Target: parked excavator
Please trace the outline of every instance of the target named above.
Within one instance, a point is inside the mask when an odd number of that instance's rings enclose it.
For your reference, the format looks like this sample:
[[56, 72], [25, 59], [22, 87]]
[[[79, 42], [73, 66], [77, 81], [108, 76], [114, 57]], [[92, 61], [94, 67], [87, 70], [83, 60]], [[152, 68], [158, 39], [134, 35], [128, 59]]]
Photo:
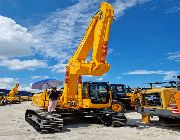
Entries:
[[[114, 17], [114, 9], [110, 4], [106, 2], [102, 2], [99, 10], [94, 16], [90, 22], [85, 34], [82, 40], [76, 50], [72, 58], [70, 58], [66, 67], [65, 80], [64, 86], [63, 93], [59, 101], [59, 106], [56, 110], [56, 112], [51, 115], [47, 115], [47, 105], [45, 104], [46, 109], [32, 110], [26, 110], [25, 117], [26, 121], [30, 123], [34, 128], [42, 133], [61, 131], [63, 127], [63, 119], [66, 117], [83, 117], [90, 116], [99, 120], [103, 124], [107, 126], [123, 126], [127, 122], [125, 115], [121, 113], [117, 113], [112, 111], [109, 111], [108, 108], [111, 107], [112, 99], [112, 94], [108, 90], [106, 83], [98, 84], [94, 83], [90, 83], [82, 84], [82, 75], [101, 76], [106, 73], [110, 69], [110, 65], [106, 61], [107, 50], [109, 37], [110, 28], [112, 21]], [[92, 60], [87, 62], [86, 63], [86, 59], [91, 51], [92, 49]], [[83, 96], [83, 87], [88, 89], [86, 94], [89, 96]], [[97, 88], [104, 88], [103, 92], [95, 92]], [[42, 98], [42, 103], [44, 101]]]
[[17, 95], [18, 93], [19, 84], [18, 82], [15, 86], [15, 87], [12, 88], [9, 93], [5, 98], [8, 104], [9, 103], [20, 103], [21, 102], [20, 98], [21, 97]]

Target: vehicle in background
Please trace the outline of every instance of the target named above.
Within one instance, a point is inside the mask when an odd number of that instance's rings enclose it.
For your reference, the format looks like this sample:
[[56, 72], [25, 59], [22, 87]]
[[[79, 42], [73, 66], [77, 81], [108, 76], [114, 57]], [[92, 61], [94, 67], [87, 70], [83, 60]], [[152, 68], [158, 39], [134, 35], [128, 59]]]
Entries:
[[131, 102], [131, 100], [130, 96], [127, 95], [128, 92], [130, 92], [130, 88], [128, 86], [128, 88], [123, 84], [110, 84], [110, 85], [112, 92], [113, 101], [111, 107], [112, 110], [116, 112], [122, 112], [126, 110], [126, 109], [130, 110], [128, 109], [132, 109]]
[[5, 98], [5, 93], [4, 92], [0, 92], [0, 106], [3, 105], [7, 104], [7, 102]]
[[20, 103], [21, 101], [20, 97], [21, 96], [17, 95], [19, 91], [18, 92], [19, 84], [18, 82], [15, 86], [15, 88], [14, 86], [6, 97], [5, 95], [5, 98], [8, 104], [9, 103]]
[[168, 121], [172, 122], [172, 119], [180, 119], [180, 93], [178, 90], [179, 85], [177, 80], [177, 86], [174, 85], [175, 82], [169, 81], [171, 82], [156, 82], [152, 84], [165, 84], [169, 83], [171, 84], [167, 86], [155, 87], [151, 86], [151, 89], [144, 90], [141, 94], [141, 103], [137, 108], [137, 112], [141, 113], [143, 122], [148, 123], [150, 123], [150, 116], [158, 116], [160, 121]]
[[144, 89], [137, 87], [138, 88], [134, 88], [128, 91], [130, 92], [127, 92], [127, 96], [129, 96], [131, 101], [130, 103], [132, 108], [135, 109], [137, 105], [138, 106], [140, 103], [141, 93]]
[[23, 101], [29, 101], [29, 96], [20, 96], [20, 100]]

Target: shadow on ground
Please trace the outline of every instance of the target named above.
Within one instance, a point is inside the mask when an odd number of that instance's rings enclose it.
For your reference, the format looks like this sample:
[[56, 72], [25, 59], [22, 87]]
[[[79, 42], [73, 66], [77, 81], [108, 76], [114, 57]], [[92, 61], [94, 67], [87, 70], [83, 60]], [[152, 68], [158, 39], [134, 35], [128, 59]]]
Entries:
[[[169, 130], [180, 132], [180, 119], [170, 119], [167, 121], [159, 121], [159, 119], [155, 120], [152, 120], [151, 123], [147, 124], [144, 124], [141, 119], [128, 119], [127, 124], [128, 127], [136, 127], [136, 129], [145, 129], [153, 127], [164, 129]], [[136, 111], [128, 111], [125, 113], [131, 113]]]

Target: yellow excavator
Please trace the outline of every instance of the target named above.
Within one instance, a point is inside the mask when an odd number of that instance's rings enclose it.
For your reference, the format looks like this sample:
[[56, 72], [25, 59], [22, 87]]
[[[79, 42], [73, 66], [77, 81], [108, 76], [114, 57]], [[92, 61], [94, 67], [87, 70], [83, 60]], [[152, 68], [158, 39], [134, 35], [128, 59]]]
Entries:
[[[124, 114], [111, 111], [107, 109], [111, 107], [112, 99], [112, 95], [108, 87], [108, 83], [103, 83], [99, 84], [90, 82], [83, 84], [82, 81], [82, 75], [102, 76], [104, 74], [110, 69], [110, 65], [106, 61], [107, 50], [109, 37], [110, 29], [111, 24], [114, 17], [114, 9], [110, 4], [106, 2], [102, 2], [99, 10], [94, 16], [90, 22], [85, 34], [82, 40], [76, 50], [72, 58], [70, 58], [66, 67], [65, 80], [64, 86], [63, 93], [59, 101], [59, 106], [56, 110], [56, 112], [51, 115], [47, 115], [47, 106], [49, 105], [44, 103], [44, 97], [40, 97], [42, 98], [41, 102], [45, 104], [44, 109], [34, 110], [26, 110], [25, 117], [26, 121], [30, 123], [37, 130], [43, 133], [58, 131], [61, 131], [63, 127], [63, 118], [68, 117], [83, 117], [90, 116], [96, 118], [103, 124], [107, 126], [123, 126], [127, 122], [126, 118]], [[86, 58], [92, 49], [92, 60], [87, 62], [86, 63]], [[98, 89], [103, 89], [100, 93]], [[85, 93], [84, 89], [88, 89]], [[38, 103], [41, 101], [38, 99]]]
[[17, 95], [19, 91], [18, 92], [19, 84], [18, 82], [15, 86], [15, 87], [12, 88], [9, 93], [5, 98], [8, 104], [9, 103], [20, 103], [21, 99], [20, 101], [20, 96]]

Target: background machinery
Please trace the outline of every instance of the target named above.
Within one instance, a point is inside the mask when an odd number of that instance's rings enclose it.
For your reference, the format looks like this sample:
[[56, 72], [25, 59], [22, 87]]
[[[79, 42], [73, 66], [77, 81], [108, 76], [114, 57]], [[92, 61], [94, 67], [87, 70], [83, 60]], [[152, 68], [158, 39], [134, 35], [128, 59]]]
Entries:
[[[153, 88], [145, 90], [141, 93], [141, 104], [142, 105], [138, 106], [137, 111], [142, 114], [142, 118], [143, 122], [148, 123], [150, 123], [150, 116], [158, 116], [160, 121], [166, 121], [174, 122], [171, 120], [176, 119], [180, 119], [180, 93], [177, 89], [178, 85], [177, 83], [177, 87], [174, 86], [174, 82], [166, 82], [160, 83], [161, 82], [156, 82], [157, 84], [170, 83], [171, 86], [167, 86], [155, 88], [151, 87]], [[173, 85], [171, 84], [173, 83]]]
[[131, 101], [130, 100], [130, 105], [132, 109], [135, 109], [136, 106], [140, 104], [141, 92], [145, 89], [142, 89], [138, 87], [136, 88], [134, 88], [128, 91], [127, 96], [129, 96]]
[[0, 106], [3, 105], [7, 104], [6, 103], [5, 94], [4, 92], [0, 92]]
[[112, 92], [113, 101], [112, 104], [111, 109], [116, 112], [122, 112], [126, 109], [131, 109], [131, 100], [130, 96], [129, 96], [126, 94], [130, 92], [130, 87], [127, 88], [124, 84], [110, 84], [110, 85]]
[[8, 104], [9, 103], [20, 103], [20, 96], [16, 94], [18, 94], [19, 83], [18, 85], [18, 82], [15, 86], [15, 87], [12, 88], [9, 93], [5, 98]]
[[[114, 10], [112, 6], [108, 3], [102, 2], [99, 10], [91, 20], [84, 36], [71, 59], [70, 58], [66, 67], [65, 80], [64, 86], [63, 93], [59, 101], [59, 106], [56, 110], [56, 112], [51, 115], [47, 115], [47, 109], [42, 110], [27, 110], [25, 115], [25, 119], [38, 130], [42, 132], [60, 131], [63, 127], [63, 121], [64, 117], [81, 117], [90, 116], [98, 119], [102, 123], [107, 126], [113, 125], [114, 126], [120, 126], [125, 125], [126, 121], [126, 117], [121, 113], [116, 113], [108, 110], [109, 107], [111, 107], [112, 95], [109, 91], [106, 83], [99, 84], [93, 83], [82, 83], [82, 79], [81, 75], [85, 75], [100, 76], [107, 72], [110, 68], [110, 64], [106, 62], [107, 49], [109, 37], [110, 28], [114, 15]], [[86, 59], [91, 51], [92, 49], [92, 60], [87, 62], [86, 63]], [[88, 88], [87, 93], [83, 93], [83, 89]], [[103, 88], [103, 92], [97, 92], [99, 88]], [[44, 107], [47, 108], [46, 102]], [[42, 103], [44, 100], [42, 96]]]
[[20, 101], [29, 101], [29, 96], [20, 96]]

